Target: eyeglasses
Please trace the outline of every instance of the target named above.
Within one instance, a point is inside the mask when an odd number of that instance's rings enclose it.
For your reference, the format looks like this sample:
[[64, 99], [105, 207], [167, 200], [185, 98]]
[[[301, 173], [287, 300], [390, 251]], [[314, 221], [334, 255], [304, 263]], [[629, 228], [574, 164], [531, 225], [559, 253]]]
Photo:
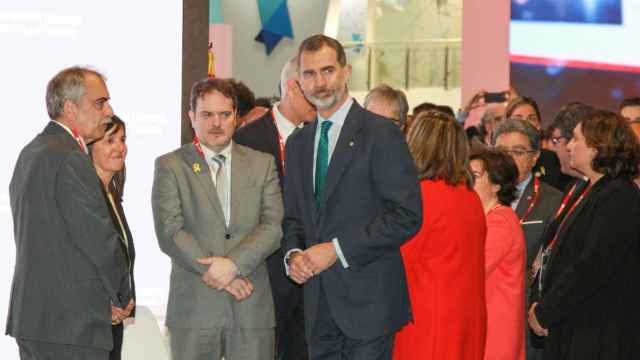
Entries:
[[567, 139], [567, 138], [563, 136], [558, 136], [560, 137], [551, 137], [550, 140], [554, 147], [560, 144], [562, 139], [568, 140]]
[[534, 150], [517, 148], [511, 149], [499, 147], [499, 150], [504, 152], [513, 157], [521, 157], [527, 154], [532, 154], [537, 152]]

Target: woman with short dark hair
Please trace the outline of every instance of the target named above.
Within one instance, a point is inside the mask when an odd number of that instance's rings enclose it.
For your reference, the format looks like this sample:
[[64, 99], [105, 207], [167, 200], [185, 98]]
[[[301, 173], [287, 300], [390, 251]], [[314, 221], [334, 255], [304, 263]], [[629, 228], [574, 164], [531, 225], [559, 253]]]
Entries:
[[474, 188], [482, 202], [486, 218], [487, 230], [485, 249], [485, 282], [487, 310], [487, 334], [484, 360], [525, 360], [524, 322], [522, 311], [525, 307], [524, 299], [525, 295], [524, 286], [525, 282], [526, 248], [523, 232], [518, 218], [510, 205], [516, 197], [516, 189], [518, 170], [514, 160], [507, 153], [494, 149], [490, 149], [471, 156], [470, 164], [475, 178]]
[[461, 360], [483, 360], [486, 325], [486, 314], [484, 292], [484, 242], [486, 231], [482, 205], [472, 188], [473, 181], [468, 162], [469, 148], [464, 130], [452, 117], [438, 111], [426, 111], [419, 114], [408, 130], [407, 141], [419, 175], [424, 210], [423, 224], [418, 233], [401, 248], [412, 307], [413, 321], [401, 329], [396, 336], [393, 359], [398, 360], [438, 359]]
[[122, 241], [120, 245], [127, 256], [127, 264], [129, 276], [127, 287], [131, 288], [131, 300], [125, 308], [118, 308], [112, 305], [112, 321], [113, 347], [110, 353], [110, 360], [120, 360], [123, 338], [124, 327], [123, 322], [126, 318], [133, 317], [135, 313], [135, 285], [133, 277], [133, 267], [135, 256], [132, 236], [122, 207], [122, 198], [125, 181], [125, 160], [127, 153], [125, 123], [118, 117], [114, 115], [103, 137], [89, 145], [90, 155], [103, 189], [105, 200], [111, 216], [115, 230], [119, 233]]
[[538, 336], [546, 336], [544, 352], [545, 359], [608, 359], [636, 359], [640, 353], [640, 332], [637, 327], [640, 320], [640, 284], [638, 277], [640, 270], [640, 195], [632, 180], [638, 175], [640, 147], [628, 123], [615, 113], [607, 111], [596, 111], [583, 117], [573, 131], [573, 137], [568, 145], [570, 166], [588, 178], [590, 183], [577, 200], [570, 204], [562, 220], [547, 237], [540, 256], [542, 265], [535, 279], [535, 301], [529, 311], [529, 325]]

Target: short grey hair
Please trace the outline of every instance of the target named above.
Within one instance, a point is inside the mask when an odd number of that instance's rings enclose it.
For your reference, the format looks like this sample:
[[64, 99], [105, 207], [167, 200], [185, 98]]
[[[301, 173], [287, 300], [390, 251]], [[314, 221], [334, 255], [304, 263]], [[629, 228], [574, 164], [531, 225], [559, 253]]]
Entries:
[[298, 79], [298, 70], [299, 68], [297, 55], [287, 60], [281, 72], [280, 83], [280, 96], [284, 97], [288, 90], [287, 85], [288, 80], [294, 79]]
[[497, 139], [500, 135], [512, 133], [516, 132], [525, 135], [529, 140], [531, 148], [534, 151], [539, 152], [541, 147], [541, 132], [538, 130], [526, 120], [515, 118], [511, 118], [501, 122], [494, 131], [492, 140], [492, 144], [495, 145]]
[[86, 93], [86, 76], [93, 75], [98, 77], [103, 81], [107, 80], [101, 73], [87, 67], [74, 66], [69, 68], [64, 69], [55, 75], [48, 83], [46, 93], [46, 106], [49, 117], [54, 120], [59, 118], [63, 114], [65, 101], [69, 100], [79, 105], [80, 100]]
[[409, 109], [408, 101], [403, 91], [397, 90], [386, 84], [381, 84], [369, 91], [364, 100], [365, 110], [371, 102], [379, 99], [391, 104], [394, 108], [401, 126], [406, 125], [407, 116]]

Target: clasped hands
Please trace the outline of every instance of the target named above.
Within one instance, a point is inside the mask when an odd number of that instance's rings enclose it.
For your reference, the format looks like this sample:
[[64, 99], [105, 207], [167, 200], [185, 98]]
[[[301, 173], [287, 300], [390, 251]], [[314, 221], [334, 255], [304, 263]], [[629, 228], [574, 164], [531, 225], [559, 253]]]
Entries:
[[332, 242], [325, 242], [323, 243], [317, 244], [303, 251], [297, 251], [292, 254], [291, 255], [288, 262], [289, 268], [289, 277], [295, 282], [301, 285], [305, 283], [310, 278], [321, 273], [334, 264], [337, 260], [337, 255], [335, 247]]
[[111, 317], [112, 325], [116, 325], [121, 323], [126, 318], [130, 317], [132, 311], [135, 305], [135, 300], [131, 299], [127, 306], [124, 309], [111, 305]]
[[199, 258], [195, 261], [202, 265], [208, 265], [209, 267], [202, 277], [202, 281], [208, 286], [214, 289], [228, 291], [238, 302], [247, 298], [253, 293], [253, 286], [249, 280], [238, 276], [237, 267], [231, 260], [225, 257], [213, 256], [214, 257]]

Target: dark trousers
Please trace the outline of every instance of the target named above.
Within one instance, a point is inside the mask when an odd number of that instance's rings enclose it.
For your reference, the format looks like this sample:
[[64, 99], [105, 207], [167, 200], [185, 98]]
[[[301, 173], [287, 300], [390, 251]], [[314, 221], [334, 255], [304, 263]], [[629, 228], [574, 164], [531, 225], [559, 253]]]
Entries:
[[114, 343], [113, 348], [109, 355], [109, 360], [121, 360], [121, 354], [123, 338], [123, 328], [124, 328], [122, 323], [121, 323], [117, 325], [112, 325], [113, 343]]
[[94, 360], [107, 360], [109, 355], [109, 351], [101, 349], [95, 348], [71, 345], [50, 343], [32, 340], [16, 339], [19, 349], [21, 360], [85, 360], [89, 359]]
[[327, 303], [325, 294], [323, 289], [321, 289], [318, 307], [318, 313], [314, 327], [309, 337], [309, 351], [311, 360], [391, 360], [392, 356], [395, 333], [385, 335], [371, 339], [352, 339], [343, 334], [334, 321]]
[[305, 334], [304, 315], [304, 305], [302, 301], [293, 304], [293, 307], [283, 314], [277, 314], [276, 325], [276, 360], [305, 360], [309, 358]]

